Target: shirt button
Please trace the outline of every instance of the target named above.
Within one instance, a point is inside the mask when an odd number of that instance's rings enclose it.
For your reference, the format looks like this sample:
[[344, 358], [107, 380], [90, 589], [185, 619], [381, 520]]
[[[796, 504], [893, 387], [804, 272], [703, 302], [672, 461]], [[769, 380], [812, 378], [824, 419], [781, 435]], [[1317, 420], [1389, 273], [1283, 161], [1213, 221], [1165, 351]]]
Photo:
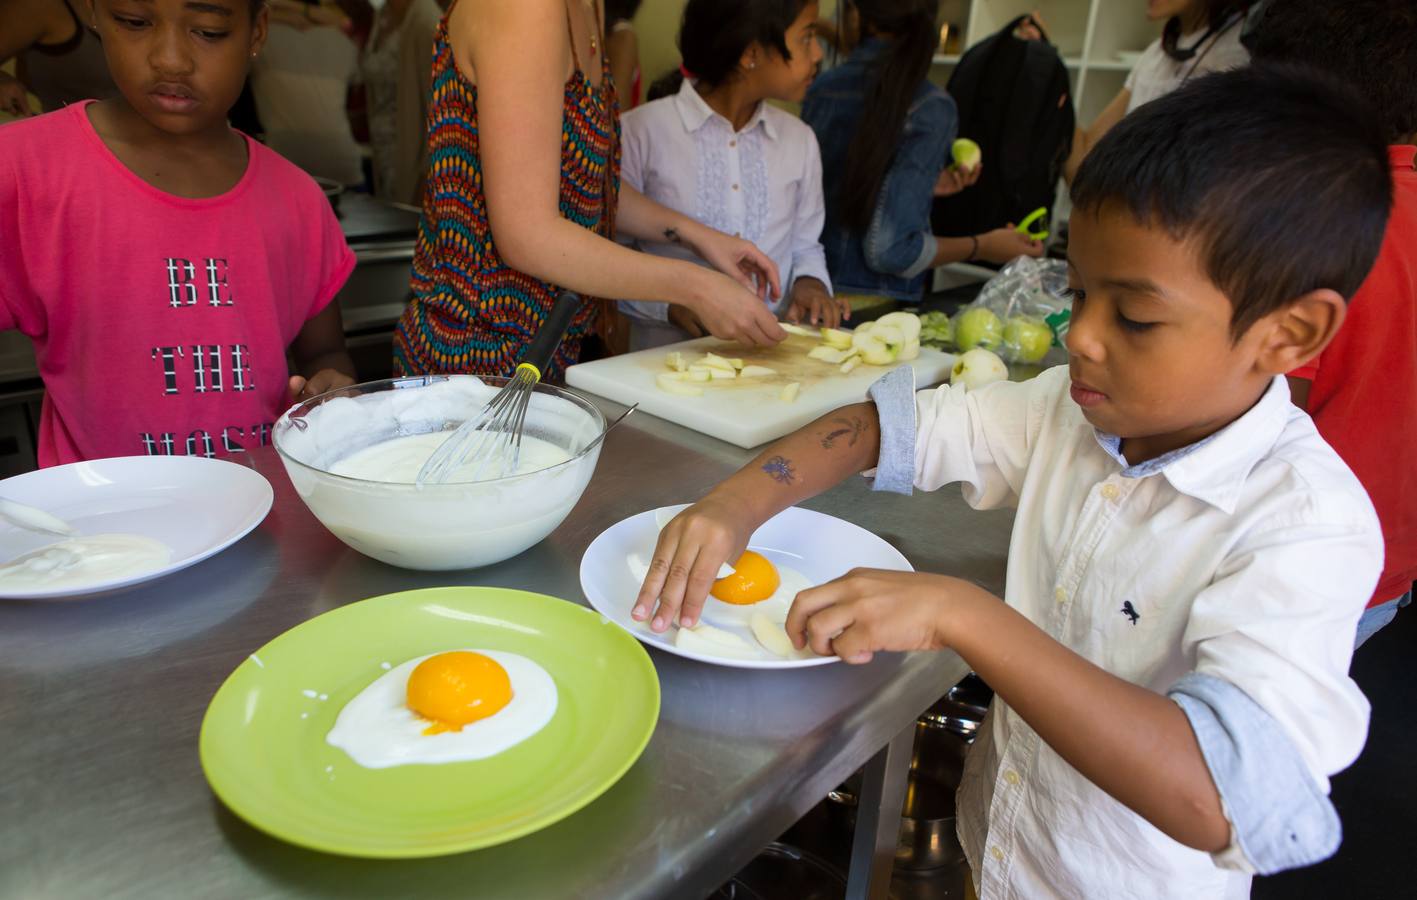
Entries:
[[1002, 861], [1004, 858], [1004, 853], [997, 845], [990, 847], [990, 853], [996, 861]]
[[736, 191], [739, 190], [739, 185], [735, 183], [735, 184], [732, 185], [732, 190]]
[[737, 140], [731, 140], [729, 143], [730, 148], [736, 148], [737, 144]]
[[733, 236], [736, 238], [741, 238], [741, 232], [735, 231]]
[[1018, 786], [1022, 780], [1015, 770], [1009, 770], [1005, 772], [1004, 777], [1007, 783], [1012, 786]]
[[1057, 602], [1061, 604], [1067, 602], [1067, 593], [1062, 587], [1056, 587], [1054, 596]]
[[1116, 485], [1109, 483], [1102, 486], [1101, 493], [1104, 498], [1108, 500], [1114, 500], [1118, 497], [1120, 492]]

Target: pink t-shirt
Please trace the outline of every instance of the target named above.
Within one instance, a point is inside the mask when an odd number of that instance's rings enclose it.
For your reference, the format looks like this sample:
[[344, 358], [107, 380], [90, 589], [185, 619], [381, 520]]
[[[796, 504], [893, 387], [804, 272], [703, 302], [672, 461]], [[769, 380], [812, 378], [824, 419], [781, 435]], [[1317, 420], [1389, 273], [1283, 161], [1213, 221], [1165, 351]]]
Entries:
[[39, 427], [40, 466], [111, 456], [158, 454], [219, 455], [268, 444], [272, 423], [289, 404], [286, 350], [305, 323], [333, 299], [355, 262], [324, 194], [310, 177], [266, 147], [248, 139], [249, 164], [233, 189], [212, 199], [185, 199], [154, 189], [122, 164], [99, 139], [82, 104], [0, 127], [0, 330], [16, 328], [32, 339], [46, 391]]

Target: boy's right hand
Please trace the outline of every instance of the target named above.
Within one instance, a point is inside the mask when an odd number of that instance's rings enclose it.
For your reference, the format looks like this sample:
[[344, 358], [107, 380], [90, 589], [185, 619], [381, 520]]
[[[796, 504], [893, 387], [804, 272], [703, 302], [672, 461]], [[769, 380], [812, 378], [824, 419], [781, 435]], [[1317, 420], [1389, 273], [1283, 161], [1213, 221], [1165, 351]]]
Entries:
[[695, 626], [721, 565], [738, 559], [745, 549], [755, 527], [744, 514], [743, 504], [711, 494], [681, 512], [662, 529], [645, 579], [632, 612], [632, 618], [642, 622], [654, 615], [650, 625], [652, 631], [662, 632], [676, 623], [684, 627]]
[[978, 258], [997, 264], [1005, 264], [1021, 256], [1042, 257], [1044, 250], [1043, 244], [1019, 232], [1013, 223], [1004, 227], [979, 235]]

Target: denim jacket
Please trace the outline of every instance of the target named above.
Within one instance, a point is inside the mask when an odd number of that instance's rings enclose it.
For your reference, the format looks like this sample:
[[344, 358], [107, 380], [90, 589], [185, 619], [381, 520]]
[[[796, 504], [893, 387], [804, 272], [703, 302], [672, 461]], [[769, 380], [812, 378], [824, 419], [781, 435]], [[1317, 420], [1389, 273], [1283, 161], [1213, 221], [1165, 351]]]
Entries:
[[806, 97], [801, 116], [815, 132], [821, 149], [826, 199], [826, 218], [821, 240], [837, 292], [881, 295], [903, 300], [919, 300], [937, 247], [930, 221], [934, 184], [947, 162], [959, 126], [955, 102], [944, 90], [926, 80], [917, 87], [899, 143], [885, 178], [866, 235], [854, 233], [842, 223], [839, 190], [844, 177], [849, 146], [861, 120], [872, 62], [887, 46], [884, 41], [873, 38], [863, 42], [843, 64], [818, 76]]

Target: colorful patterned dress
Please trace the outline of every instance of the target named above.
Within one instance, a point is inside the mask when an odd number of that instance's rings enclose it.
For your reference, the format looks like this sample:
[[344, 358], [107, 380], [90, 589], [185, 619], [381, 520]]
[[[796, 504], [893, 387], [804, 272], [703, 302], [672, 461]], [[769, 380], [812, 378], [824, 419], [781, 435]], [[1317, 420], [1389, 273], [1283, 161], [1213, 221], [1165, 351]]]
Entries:
[[[482, 184], [476, 89], [458, 70], [448, 36], [449, 8], [435, 34], [431, 98], [428, 111], [429, 168], [411, 281], [413, 298], [401, 318], [394, 336], [394, 369], [397, 374], [456, 373], [510, 376], [525, 345], [536, 333], [552, 305], [559, 288], [508, 267], [497, 250], [489, 224]], [[617, 102], [603, 53], [601, 86], [593, 86], [583, 71], [571, 41], [576, 70], [564, 87], [559, 209], [565, 219], [608, 238], [613, 235], [613, 218], [619, 190], [620, 143]], [[560, 379], [565, 367], [579, 360], [583, 339], [593, 331], [609, 332], [612, 303], [587, 299], [561, 344], [548, 376]]]

